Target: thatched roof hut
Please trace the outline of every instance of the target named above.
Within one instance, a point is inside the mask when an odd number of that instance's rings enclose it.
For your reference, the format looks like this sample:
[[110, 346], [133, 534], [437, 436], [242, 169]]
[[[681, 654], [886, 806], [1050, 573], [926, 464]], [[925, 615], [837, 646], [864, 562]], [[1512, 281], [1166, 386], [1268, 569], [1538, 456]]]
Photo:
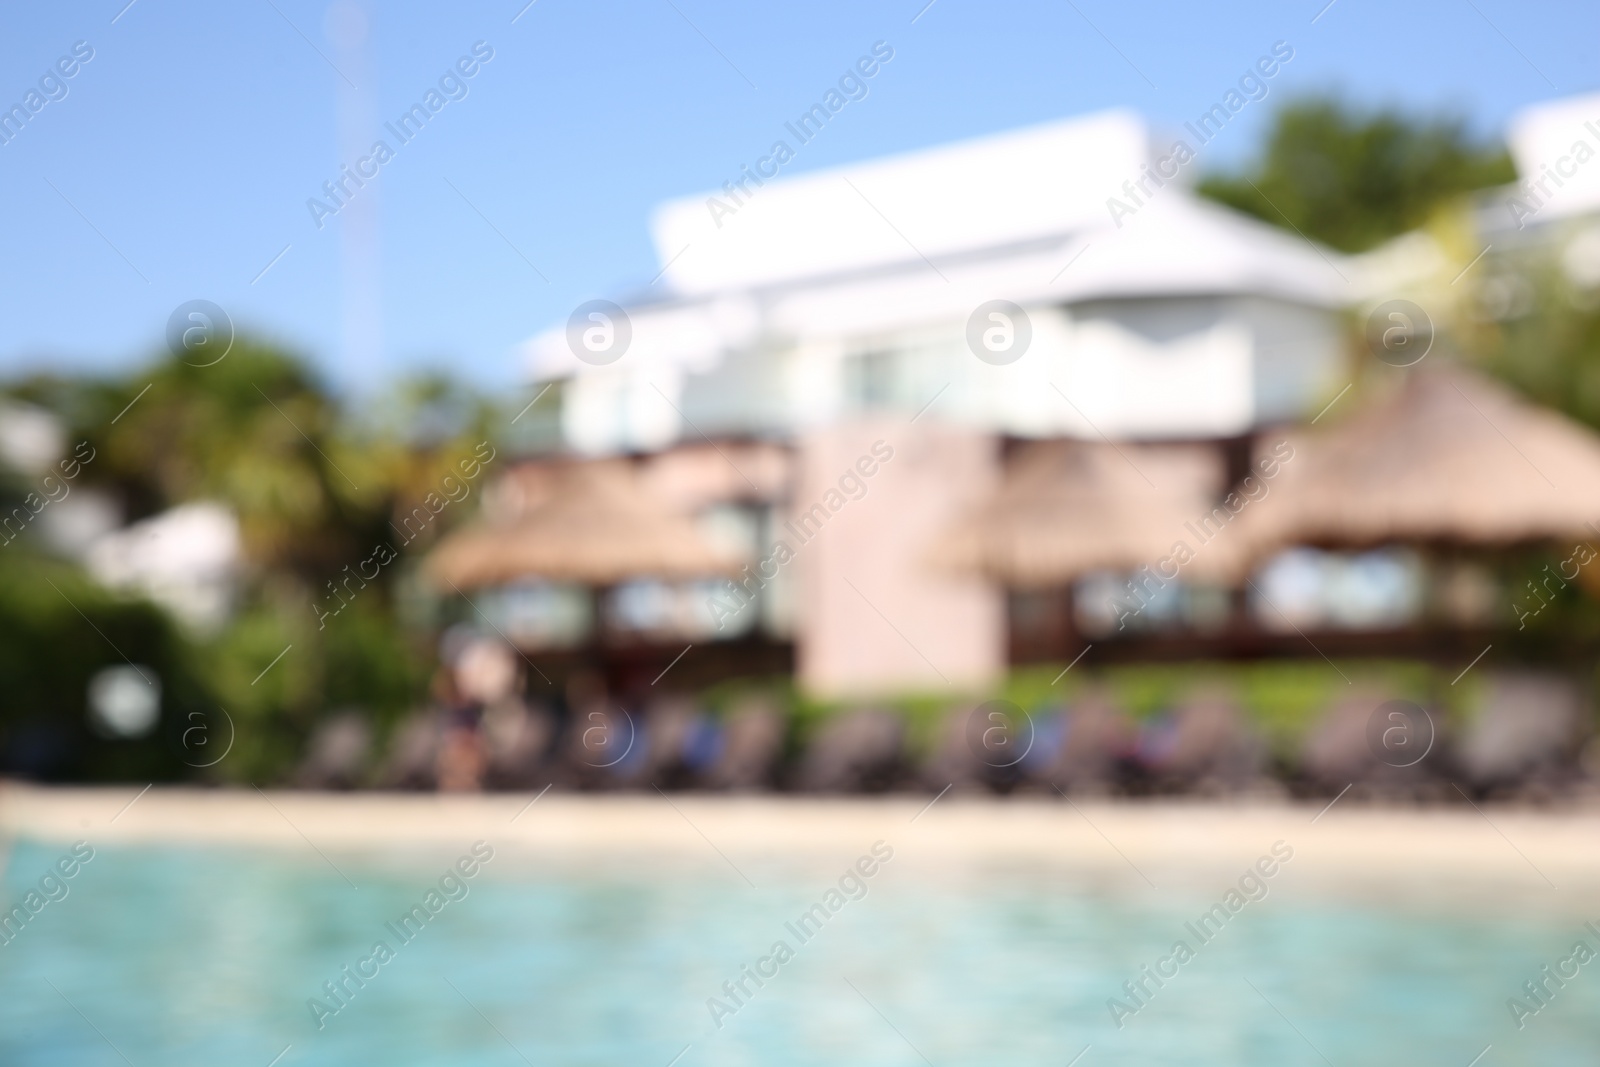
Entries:
[[547, 465], [506, 481], [494, 502], [487, 502], [484, 521], [446, 536], [429, 557], [424, 572], [440, 586], [467, 589], [532, 577], [602, 586], [642, 577], [681, 579], [733, 574], [746, 562], [737, 553], [712, 542], [689, 516], [676, 510], [646, 488], [628, 460], [596, 460]]
[[1398, 389], [1331, 426], [1286, 434], [1294, 453], [1272, 486], [1271, 497], [1249, 511], [1233, 531], [1254, 558], [1293, 544], [1358, 548], [1398, 542], [1502, 547], [1551, 539], [1592, 537], [1588, 523], [1600, 516], [1600, 436], [1558, 413], [1530, 405], [1499, 384], [1456, 365], [1437, 363], [1416, 368]]
[[[1218, 449], [1191, 445], [1143, 445], [1056, 440], [1024, 443], [1010, 455], [999, 490], [952, 528], [930, 554], [934, 565], [982, 572], [1013, 588], [1043, 588], [1063, 585], [1085, 572], [1102, 569], [1131, 571], [1169, 556], [1179, 539], [1193, 547], [1199, 541], [1184, 525], [1211, 513], [1223, 488], [1223, 457]], [[1195, 576], [1217, 573], [1232, 564], [1221, 557], [1227, 546], [1200, 548], [1188, 573]]]

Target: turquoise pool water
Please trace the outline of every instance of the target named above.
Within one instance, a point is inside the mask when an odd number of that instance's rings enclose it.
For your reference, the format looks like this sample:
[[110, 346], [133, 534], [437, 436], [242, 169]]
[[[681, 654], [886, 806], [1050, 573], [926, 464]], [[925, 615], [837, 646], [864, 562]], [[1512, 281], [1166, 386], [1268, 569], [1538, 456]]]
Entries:
[[[1584, 968], [1519, 1032], [1505, 1001], [1584, 936], [1581, 921], [1493, 895], [1474, 908], [1429, 906], [1426, 893], [1398, 901], [1302, 892], [1281, 878], [1266, 900], [1246, 908], [1117, 1030], [1106, 1002], [1169, 949], [1226, 885], [1165, 893], [1039, 867], [931, 869], [889, 863], [805, 944], [785, 928], [836, 881], [845, 863], [740, 866], [759, 889], [724, 864], [606, 858], [583, 864], [498, 854], [406, 944], [387, 925], [423, 898], [463, 847], [448, 854], [331, 856], [339, 871], [315, 855], [195, 848], [99, 848], [91, 862], [0, 951], [0, 1063], [10, 1066], [254, 1067], [312, 1065], [639, 1065], [693, 1067], [728, 1064], [1037, 1065], [1098, 1064], [1253, 1065], [1466, 1065], [1491, 1043], [1481, 1066], [1593, 1064], [1600, 1049], [1600, 961]], [[718, 1028], [706, 1002], [782, 938], [795, 953]], [[3, 881], [6, 901], [19, 901], [64, 851], [59, 845], [17, 844]], [[306, 1001], [361, 959], [374, 975], [319, 1027]], [[370, 954], [380, 938], [395, 951], [381, 966]]]

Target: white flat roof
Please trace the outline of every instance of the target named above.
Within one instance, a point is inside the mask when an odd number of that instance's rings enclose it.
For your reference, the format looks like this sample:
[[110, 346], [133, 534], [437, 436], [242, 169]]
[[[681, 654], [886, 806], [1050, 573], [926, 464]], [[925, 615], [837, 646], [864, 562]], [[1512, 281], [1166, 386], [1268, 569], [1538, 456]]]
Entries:
[[[669, 284], [683, 295], [761, 286], [1024, 242], [1106, 223], [1106, 198], [1139, 173], [1149, 157], [1149, 137], [1143, 120], [1131, 111], [1115, 110], [794, 177], [767, 179], [739, 204], [722, 189], [666, 202], [655, 212], [652, 235]], [[803, 162], [805, 149], [785, 130], [785, 140]], [[714, 197], [734, 213], [714, 212], [707, 202]]]
[[[1148, 159], [1145, 125], [1131, 112], [1114, 111], [784, 180], [770, 180], [716, 226], [703, 196], [667, 202], [655, 214], [654, 233], [669, 296], [627, 305], [633, 329], [632, 361], [663, 361], [699, 373], [765, 334], [793, 339], [874, 334], [964, 321], [978, 303], [1000, 297], [1030, 308], [1095, 300], [1253, 294], [1311, 306], [1338, 307], [1350, 302], [1352, 264], [1338, 252], [1196, 196], [1178, 178], [1116, 222], [1107, 205]], [[524, 346], [534, 378], [545, 379], [592, 372], [568, 350], [564, 323], [556, 323]]]

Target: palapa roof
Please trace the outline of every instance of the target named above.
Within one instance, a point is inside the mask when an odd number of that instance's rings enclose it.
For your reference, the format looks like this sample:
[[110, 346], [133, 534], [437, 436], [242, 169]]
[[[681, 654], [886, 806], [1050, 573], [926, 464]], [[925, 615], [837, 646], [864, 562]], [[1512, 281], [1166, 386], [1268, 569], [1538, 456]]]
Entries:
[[993, 496], [967, 514], [934, 546], [930, 561], [938, 566], [982, 572], [1011, 587], [1058, 587], [1082, 574], [1099, 569], [1132, 570], [1167, 558], [1180, 539], [1196, 551], [1194, 561], [1182, 569], [1188, 577], [1204, 577], [1227, 569], [1233, 561], [1221, 558], [1225, 537], [1205, 546], [1184, 525], [1210, 514], [1222, 489], [1223, 467], [1220, 451], [1209, 446], [1112, 444], [1053, 439], [1020, 445], [1008, 460], [1002, 483]]
[[1418, 366], [1394, 392], [1359, 408], [1341, 423], [1287, 434], [1295, 453], [1272, 483], [1270, 498], [1244, 515], [1235, 530], [1256, 557], [1292, 544], [1357, 548], [1392, 542], [1428, 542], [1504, 546], [1557, 538], [1591, 536], [1587, 523], [1600, 516], [1600, 435], [1558, 413], [1528, 403], [1503, 386], [1462, 367], [1442, 361]]
[[508, 479], [496, 504], [482, 522], [447, 535], [428, 558], [424, 571], [436, 584], [464, 589], [498, 584], [529, 577], [604, 586], [636, 578], [688, 579], [736, 573], [746, 560], [710, 540], [689, 516], [673, 508], [646, 488], [627, 459], [570, 462], [531, 470], [523, 477]]

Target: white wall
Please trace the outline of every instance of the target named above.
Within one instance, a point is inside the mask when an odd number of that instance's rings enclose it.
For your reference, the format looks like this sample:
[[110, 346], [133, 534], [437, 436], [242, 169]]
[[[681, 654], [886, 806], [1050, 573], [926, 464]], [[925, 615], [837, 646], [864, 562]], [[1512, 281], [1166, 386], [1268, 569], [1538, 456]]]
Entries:
[[[1522, 185], [1524, 210], [1535, 209], [1538, 219], [1547, 220], [1600, 210], [1600, 153], [1600, 92], [1545, 102], [1523, 110], [1512, 121], [1509, 134], [1511, 150]], [[1533, 199], [1527, 195], [1531, 186]]]
[[1028, 351], [1014, 363], [998, 366], [979, 361], [966, 347], [963, 321], [934, 322], [900, 330], [782, 342], [757, 337], [749, 349], [726, 355], [703, 371], [666, 360], [619, 364], [571, 379], [562, 417], [570, 445], [587, 454], [647, 449], [705, 434], [791, 437], [867, 413], [851, 386], [862, 359], [876, 359], [890, 369], [888, 392], [877, 409], [910, 416], [928, 405], [925, 418], [1008, 435], [1162, 440], [1239, 435], [1257, 425], [1300, 417], [1340, 386], [1342, 333], [1335, 313], [1262, 297], [1176, 297], [1088, 302], [1069, 308], [1029, 308], [1033, 337]]

